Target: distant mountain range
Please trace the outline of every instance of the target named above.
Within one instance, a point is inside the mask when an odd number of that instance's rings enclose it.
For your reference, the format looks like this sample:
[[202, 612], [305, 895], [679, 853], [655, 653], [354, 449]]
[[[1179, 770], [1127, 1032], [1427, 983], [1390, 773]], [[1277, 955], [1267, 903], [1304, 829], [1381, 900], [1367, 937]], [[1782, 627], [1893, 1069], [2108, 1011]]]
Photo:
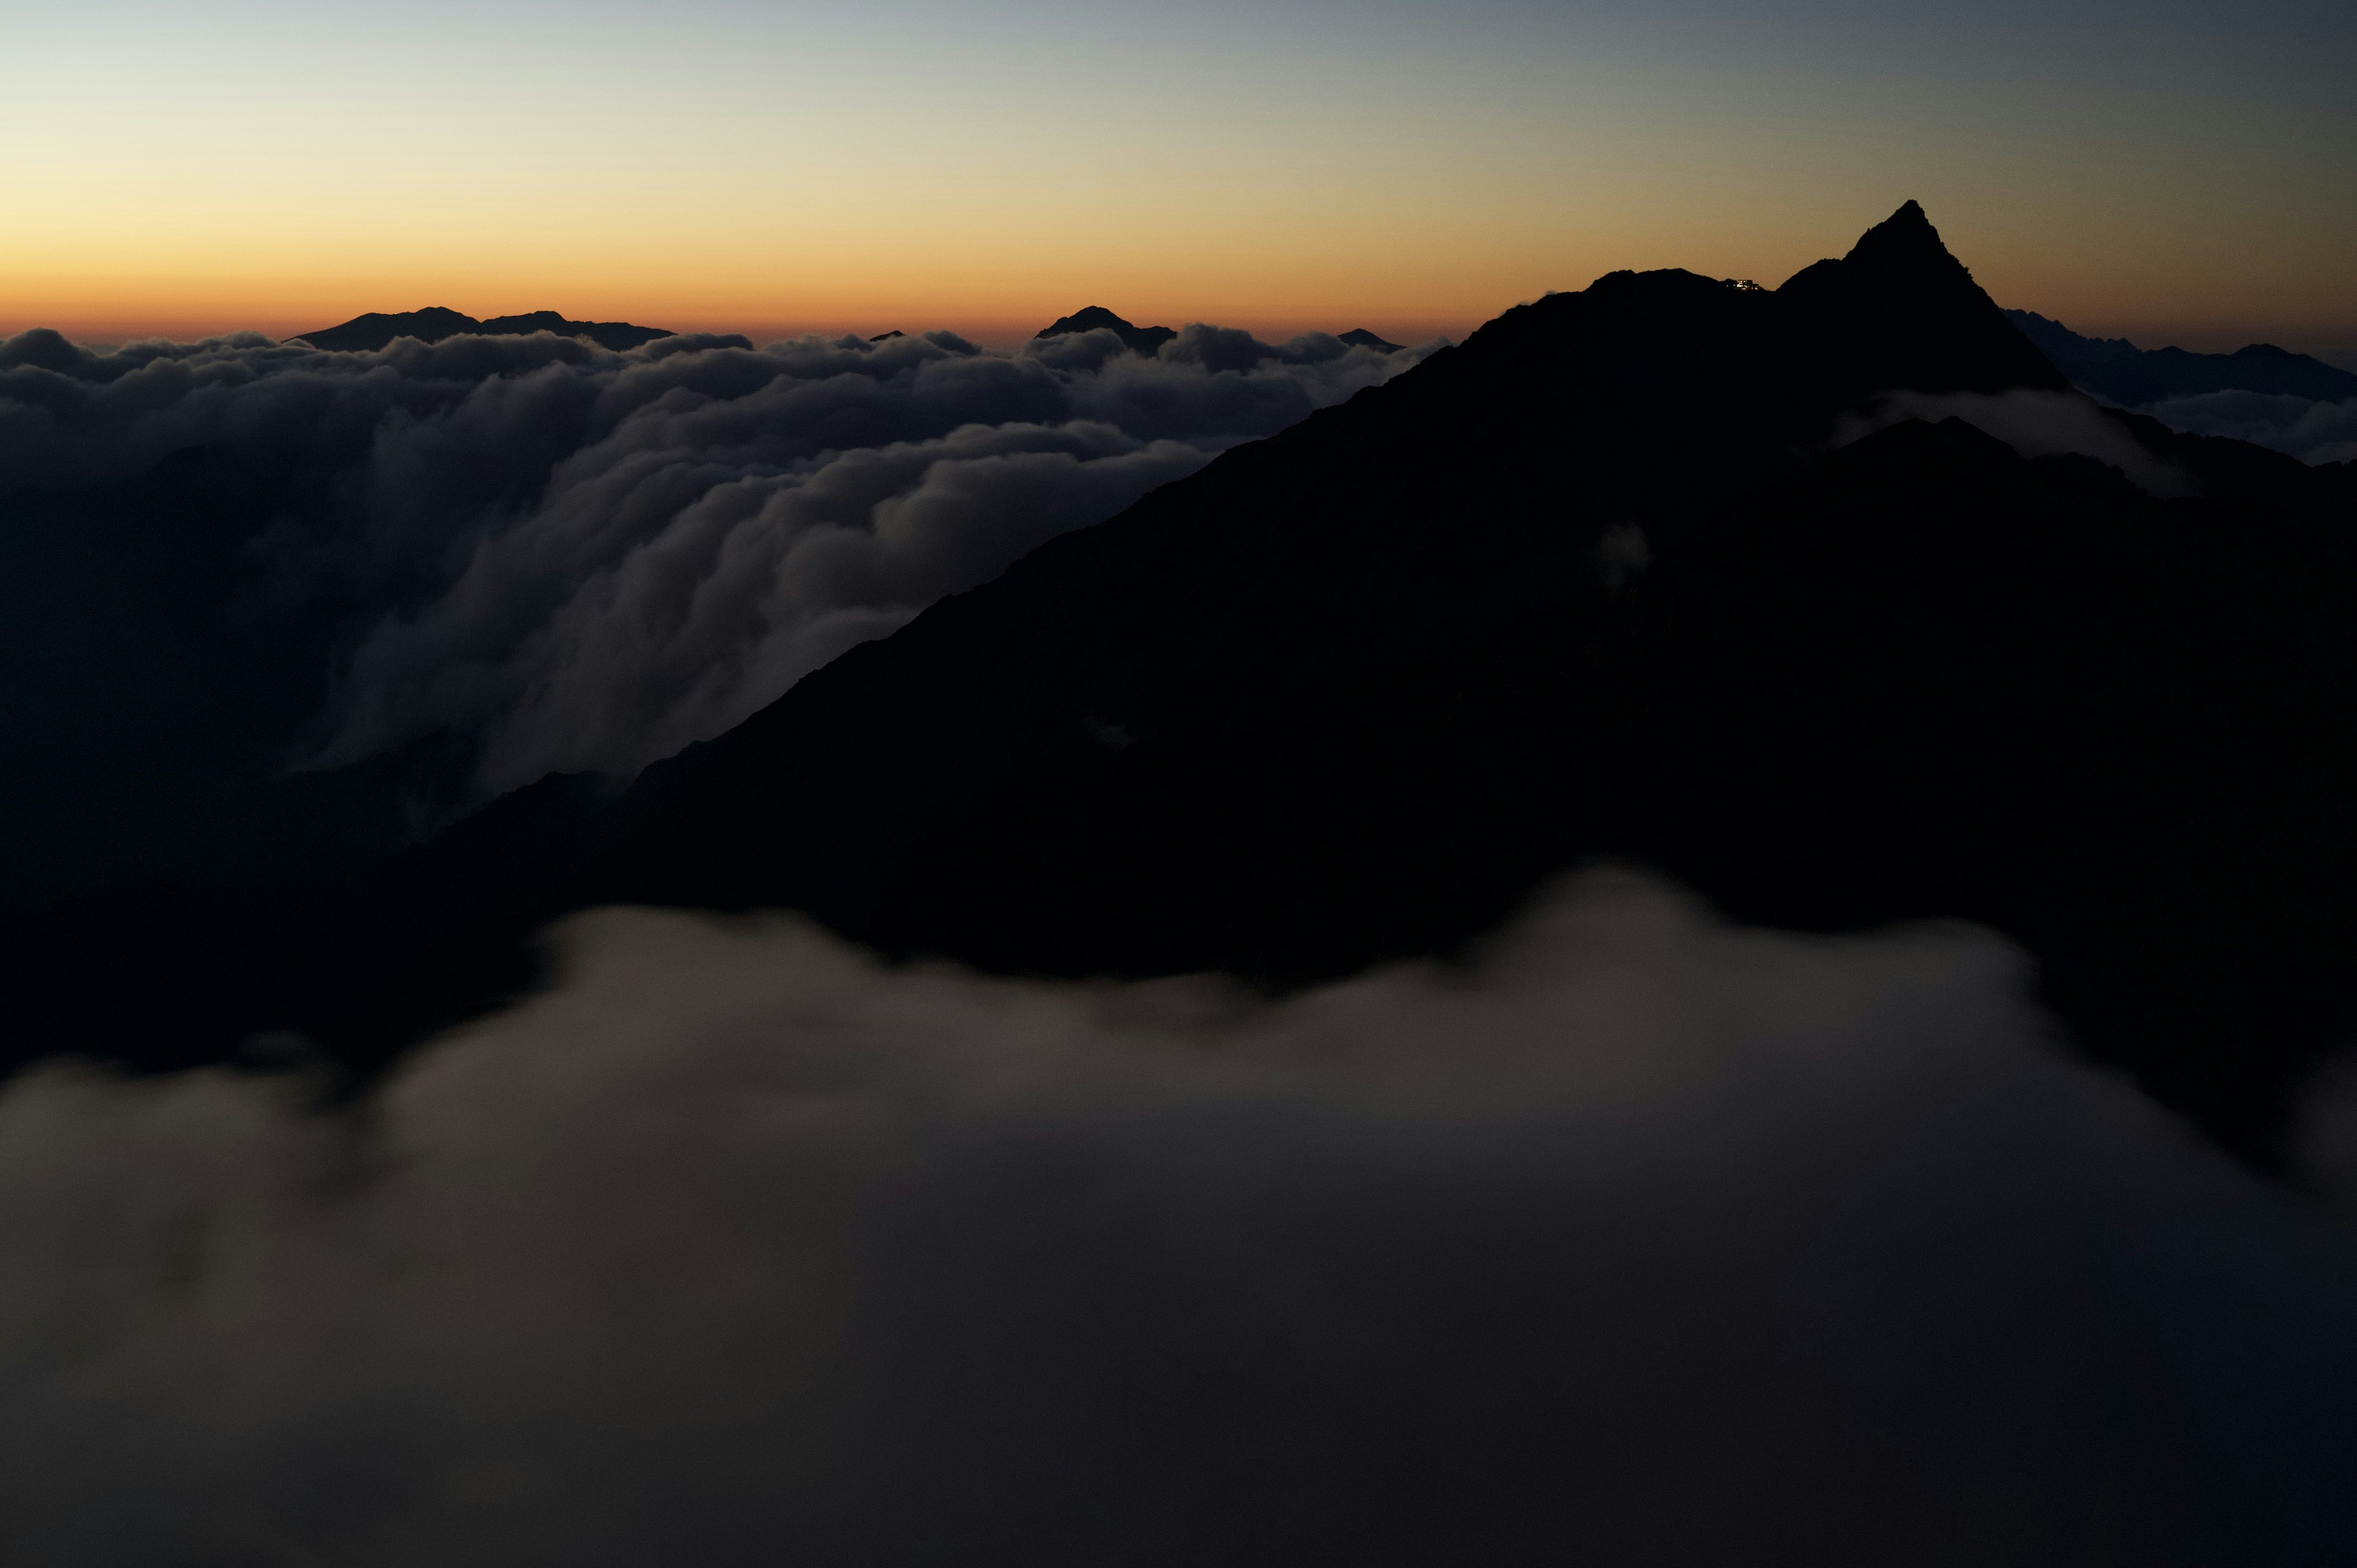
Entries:
[[2331, 402], [2357, 396], [2357, 376], [2316, 359], [2266, 344], [2249, 345], [2230, 354], [2198, 353], [2173, 347], [2143, 350], [2126, 338], [2098, 339], [2073, 333], [2061, 323], [2027, 310], [2006, 310], [2005, 316], [2076, 384], [2122, 407], [2141, 407], [2170, 398], [2236, 390]]
[[625, 323], [574, 321], [554, 311], [540, 311], [481, 320], [446, 307], [429, 307], [406, 313], [367, 313], [335, 327], [298, 335], [301, 340], [328, 351], [372, 351], [383, 349], [397, 338], [411, 338], [429, 344], [457, 335], [523, 336], [544, 331], [562, 337], [584, 338], [611, 350], [626, 350], [674, 334], [669, 330]]
[[[2125, 338], [2091, 339], [2034, 312], [2008, 309], [2003, 313], [2072, 382], [2121, 406], [2140, 406], [2175, 397], [2234, 389], [2328, 401], [2357, 396], [2357, 375], [2314, 359], [2262, 343], [2229, 354], [2201, 354], [2172, 347], [2146, 351]], [[404, 336], [430, 343], [461, 334], [524, 336], [542, 331], [586, 338], [618, 352], [673, 335], [669, 330], [626, 323], [574, 321], [550, 310], [480, 319], [442, 306], [408, 312], [364, 314], [340, 325], [298, 336], [316, 348], [337, 351], [373, 351]], [[1039, 339], [1101, 329], [1111, 329], [1134, 351], [1151, 356], [1178, 333], [1162, 326], [1138, 327], [1102, 306], [1090, 306], [1060, 318], [1035, 335]], [[1394, 353], [1403, 347], [1361, 327], [1337, 336], [1345, 344]], [[869, 339], [880, 342], [902, 335], [893, 330]]]
[[1162, 345], [1178, 336], [1176, 330], [1166, 327], [1136, 327], [1103, 306], [1091, 306], [1060, 318], [1035, 335], [1037, 339], [1103, 329], [1113, 330], [1128, 348], [1142, 354], [1153, 355]]
[[[1129, 349], [1145, 355], [1155, 355], [1162, 345], [1178, 337], [1177, 330], [1164, 327], [1137, 327], [1103, 306], [1091, 306], [1060, 318], [1035, 335], [1035, 340], [1102, 329], [1113, 330]], [[1351, 347], [1366, 347], [1383, 352], [1395, 352], [1403, 348], [1361, 327], [1338, 335], [1338, 340]]]
[[[375, 351], [404, 337], [432, 344], [457, 335], [523, 336], [544, 331], [562, 337], [579, 337], [618, 352], [675, 335], [667, 329], [625, 323], [574, 321], [550, 310], [479, 320], [457, 310], [436, 306], [403, 313], [368, 313], [334, 327], [298, 335], [299, 340], [329, 351]], [[1150, 356], [1178, 334], [1167, 327], [1136, 327], [1105, 307], [1091, 306], [1059, 319], [1037, 334], [1038, 339], [1104, 328], [1114, 330], [1130, 349]], [[1393, 353], [1402, 348], [1362, 328], [1338, 335], [1343, 344]], [[904, 336], [899, 329], [874, 335], [869, 341], [881, 342]]]
[[[514, 995], [538, 973], [531, 935], [564, 913], [600, 903], [797, 908], [882, 950], [1028, 973], [1152, 975], [1216, 968], [1288, 985], [1405, 955], [1458, 951], [1571, 865], [1613, 855], [1662, 866], [1742, 919], [1823, 930], [1932, 917], [1981, 920], [2023, 943], [2076, 1036], [2254, 1161], [2279, 1155], [2292, 1091], [2357, 1010], [2357, 474], [2099, 409], [1986, 296], [1915, 203], [1770, 291], [1678, 271], [1621, 272], [1513, 309], [1408, 371], [1151, 492], [1114, 521], [1055, 538], [985, 587], [943, 598], [891, 638], [855, 647], [732, 731], [651, 767], [618, 796], [594, 776], [549, 776], [432, 842], [355, 875], [224, 897], [129, 892], [11, 920], [0, 936], [0, 984], [27, 1040], [159, 1066], [228, 1056], [256, 1031], [296, 1029], [362, 1076], [426, 1034]], [[2091, 430], [2184, 493], [2164, 499], [2074, 451], [2030, 457], [1944, 411], [1994, 403]], [[1049, 328], [1166, 340], [1093, 306]], [[1843, 444], [1896, 394], [1929, 412]]]

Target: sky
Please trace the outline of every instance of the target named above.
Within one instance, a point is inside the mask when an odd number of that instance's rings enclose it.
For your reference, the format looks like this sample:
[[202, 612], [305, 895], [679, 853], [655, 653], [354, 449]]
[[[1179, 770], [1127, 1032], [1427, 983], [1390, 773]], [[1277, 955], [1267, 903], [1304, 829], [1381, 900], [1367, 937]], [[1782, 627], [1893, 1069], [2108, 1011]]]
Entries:
[[2026, 3], [1528, 4], [1522, 0], [1215, 0], [597, 4], [534, 0], [385, 5], [99, 0], [67, 7], [0, 0], [0, 332], [47, 324], [88, 340], [253, 328], [275, 335], [433, 303], [483, 316], [527, 310], [748, 333], [946, 328], [1004, 343], [1086, 303], [1153, 323], [1211, 320], [1271, 333], [1368, 326], [1403, 341], [1462, 332], [1513, 303], [1622, 267], [1670, 266], [1775, 283], [1915, 198], [1996, 297], [2090, 331], [2214, 349], [2262, 338], [2309, 351], [2357, 353], [2357, 11], [2303, 0]]

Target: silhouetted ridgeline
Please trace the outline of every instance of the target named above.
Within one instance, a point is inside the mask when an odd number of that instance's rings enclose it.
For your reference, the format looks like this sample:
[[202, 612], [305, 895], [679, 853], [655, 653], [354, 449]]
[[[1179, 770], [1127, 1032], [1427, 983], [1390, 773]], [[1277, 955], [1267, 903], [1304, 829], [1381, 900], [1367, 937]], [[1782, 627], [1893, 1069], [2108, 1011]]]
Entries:
[[1458, 348], [1150, 492], [1113, 521], [1049, 541], [988, 585], [944, 598], [890, 638], [855, 648], [727, 733], [649, 768], [617, 799], [585, 777], [551, 777], [424, 848], [305, 894], [104, 899], [16, 926], [9, 1004], [43, 1021], [33, 1037], [158, 1064], [227, 1054], [256, 1029], [297, 1029], [360, 1069], [530, 983], [529, 934], [563, 911], [607, 902], [805, 909], [862, 941], [1013, 972], [1154, 974], [1216, 966], [1285, 983], [1456, 945], [1498, 923], [1561, 867], [1599, 854], [1657, 863], [1748, 919], [1826, 929], [1930, 915], [1983, 919], [2029, 946], [2081, 1040], [2255, 1158], [2270, 1155], [2290, 1090], [2349, 1017], [2357, 902], [2352, 538], [2357, 474], [2096, 409], [1988, 300], [1913, 205], [1771, 292], [1677, 272], [1620, 273], [1507, 312]]
[[2357, 397], [2357, 375], [2309, 357], [2267, 344], [2249, 345], [2231, 354], [2198, 353], [2173, 347], [2145, 350], [2125, 338], [2089, 338], [2034, 312], [2009, 309], [2004, 314], [2076, 384], [2122, 406], [2141, 406], [2171, 398], [2236, 390], [2314, 400], [2337, 400]]
[[299, 335], [302, 341], [329, 351], [374, 351], [402, 337], [431, 344], [457, 335], [520, 336], [546, 331], [560, 337], [581, 337], [609, 349], [624, 350], [674, 335], [668, 330], [617, 322], [572, 321], [557, 312], [545, 310], [479, 320], [445, 306], [401, 313], [367, 313], [338, 326]]

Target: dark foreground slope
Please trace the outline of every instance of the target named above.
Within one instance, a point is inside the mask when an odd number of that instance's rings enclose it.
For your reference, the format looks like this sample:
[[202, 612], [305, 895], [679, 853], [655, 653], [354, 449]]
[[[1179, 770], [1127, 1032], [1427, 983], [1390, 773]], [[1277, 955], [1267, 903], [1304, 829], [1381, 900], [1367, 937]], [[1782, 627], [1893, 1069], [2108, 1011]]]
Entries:
[[1767, 293], [1681, 273], [1624, 274], [1510, 311], [1459, 349], [1036, 552], [988, 587], [942, 601], [894, 638], [855, 650], [730, 734], [655, 767], [610, 805], [586, 780], [549, 780], [429, 848], [324, 892], [221, 906], [119, 899], [18, 927], [11, 945], [14, 1015], [40, 1020], [42, 1048], [82, 1043], [156, 1063], [218, 1056], [257, 1029], [297, 1029], [361, 1068], [529, 982], [528, 934], [563, 911], [601, 902], [802, 908], [868, 942], [1015, 971], [1145, 974], [1216, 966], [1286, 982], [1463, 942], [1583, 855], [1635, 855], [1661, 864], [1747, 918], [1824, 929], [1943, 914], [1987, 920], [2030, 946], [2083, 1038], [2244, 1151], [2266, 1154], [2288, 1087], [2345, 1016], [2352, 835], [2332, 805], [2352, 789], [2349, 474], [2123, 421], [2199, 495], [2161, 501], [2086, 458], [2027, 459], [1963, 424], [1904, 424], [1832, 452], [1843, 418], [1892, 392], [2076, 394], [1975, 285], [1911, 203], [1855, 248]]
[[1319, 972], [1448, 939], [1498, 916], [1591, 827], [1558, 796], [1561, 758], [1589, 754], [1600, 682], [1582, 652], [1606, 625], [1606, 533], [1668, 548], [1826, 443], [1836, 415], [1892, 387], [1937, 392], [2061, 386], [2057, 373], [2002, 321], [1911, 204], [1843, 262], [1820, 263], [1772, 295], [1682, 273], [1625, 274], [1514, 310], [1421, 369], [1151, 495], [1123, 517], [1037, 552], [985, 590], [946, 601], [890, 641], [857, 650], [730, 735], [657, 767], [597, 829], [569, 896], [746, 906], [783, 899], [871, 940], [1008, 966], [1137, 972], [1211, 965], [1286, 975]]
[[[2230, 499], [2154, 499], [2087, 459], [2032, 461], [1953, 420], [1887, 429], [1703, 524], [1612, 594], [1638, 533], [1481, 534], [1418, 551], [1414, 529], [1365, 541], [1338, 600], [1312, 598], [1323, 553], [1203, 564], [1165, 535], [1157, 552], [1087, 537], [846, 663], [805, 698], [655, 772], [602, 822], [566, 904], [616, 899], [748, 907], [787, 897], [872, 942], [1011, 969], [1143, 973], [1214, 965], [1296, 979], [1448, 945], [1501, 918], [1550, 871], [1587, 854], [1631, 855], [1665, 867], [1747, 919], [1822, 929], [1943, 915], [1988, 921], [2043, 959], [2051, 997], [2088, 1043], [2249, 1151], [2272, 1138], [2284, 1089], [2345, 1019], [2357, 926], [2357, 845], [2341, 808], [2357, 776], [2348, 710], [2357, 671], [2345, 610], [2357, 588], [2345, 527]], [[1223, 601], [1218, 585], [1240, 571], [1257, 589]], [[882, 711], [909, 721], [880, 735], [862, 716]]]
[[2250, 1153], [2266, 1148], [2290, 1082], [2347, 1026], [2357, 933], [2357, 844], [2344, 806], [2357, 776], [2357, 643], [2347, 620], [2357, 582], [2349, 522], [2222, 498], [2155, 500], [2084, 457], [2029, 462], [1969, 426], [1906, 424], [1834, 455], [1673, 560], [1646, 585], [1614, 657], [1625, 706], [1612, 730], [1627, 747], [1619, 823], [1626, 848], [1697, 883], [1738, 917], [1803, 928], [1846, 928], [1901, 915], [1963, 915], [2007, 931], [2040, 956], [2048, 994], [2084, 1042]]

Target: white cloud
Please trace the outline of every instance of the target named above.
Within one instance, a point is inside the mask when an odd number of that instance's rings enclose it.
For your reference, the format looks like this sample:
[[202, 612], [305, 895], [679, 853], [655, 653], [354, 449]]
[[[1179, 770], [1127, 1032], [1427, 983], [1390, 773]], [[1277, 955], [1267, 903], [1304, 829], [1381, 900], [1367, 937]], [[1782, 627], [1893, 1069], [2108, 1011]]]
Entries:
[[2008, 949], [1962, 928], [1817, 941], [1723, 929], [1659, 885], [1607, 875], [1561, 892], [1472, 968], [1403, 967], [1272, 1004], [1212, 981], [1049, 986], [881, 965], [796, 923], [605, 910], [566, 927], [569, 977], [551, 993], [425, 1050], [363, 1106], [307, 1115], [281, 1083], [214, 1071], [137, 1083], [52, 1065], [0, 1098], [0, 1557], [58, 1565], [275, 1561], [374, 1563], [1424, 1562], [1546, 1556], [1674, 1562], [2297, 1560], [2352, 1523], [2340, 1458], [2355, 1434], [2357, 1240], [2219, 1159], [2124, 1085], [2056, 1056]]
[[2357, 461], [2357, 398], [2330, 402], [2238, 391], [2229, 391], [2167, 400], [2140, 410], [2171, 427], [2192, 434], [2232, 437], [2280, 451], [2311, 464]]
[[447, 726], [483, 737], [487, 788], [511, 789], [553, 769], [627, 772], [732, 725], [851, 643], [888, 633], [942, 596], [983, 583], [1049, 536], [1109, 518], [1146, 490], [1402, 371], [1430, 350], [1352, 350], [1318, 334], [1277, 347], [1199, 325], [1151, 359], [1123, 353], [1109, 332], [988, 352], [945, 332], [885, 341], [672, 338], [624, 355], [548, 336], [398, 342], [379, 354], [328, 354], [247, 336], [192, 345], [145, 343], [101, 356], [38, 332], [0, 344], [0, 491], [118, 485], [191, 446], [224, 451], [260, 489], [246, 553], [269, 580], [255, 598], [343, 628], [318, 662], [340, 674], [307, 757], [318, 766], [349, 762]]

